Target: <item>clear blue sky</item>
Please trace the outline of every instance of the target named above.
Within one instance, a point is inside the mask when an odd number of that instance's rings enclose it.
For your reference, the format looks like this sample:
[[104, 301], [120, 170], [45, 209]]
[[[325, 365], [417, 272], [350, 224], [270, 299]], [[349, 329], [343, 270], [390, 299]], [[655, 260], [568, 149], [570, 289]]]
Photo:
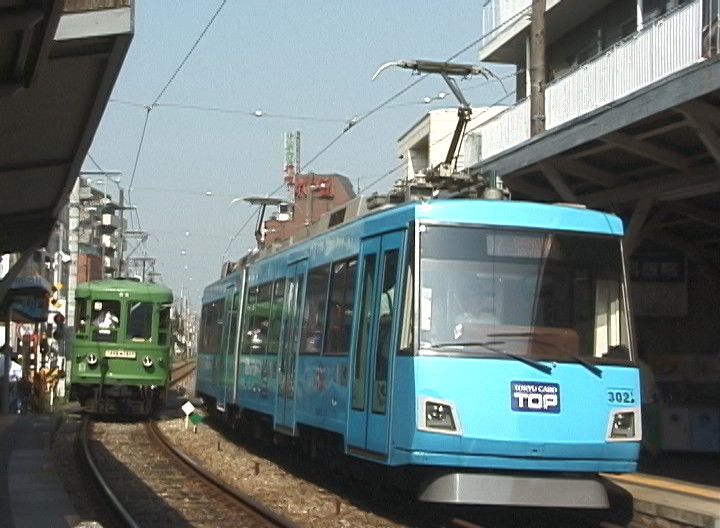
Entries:
[[[283, 181], [283, 132], [298, 129], [302, 134], [302, 162], [308, 161], [343, 130], [343, 121], [367, 112], [415, 80], [407, 70], [388, 70], [372, 83], [369, 78], [382, 63], [398, 59], [445, 60], [481, 36], [483, 0], [429, 1], [250, 1], [230, 0], [150, 114], [130, 196], [138, 211], [141, 229], [151, 232], [147, 255], [157, 257], [163, 282], [179, 293], [183, 287], [197, 310], [203, 287], [219, 277], [222, 258], [230, 240], [253, 211], [243, 202], [228, 206], [232, 198], [268, 193]], [[89, 153], [104, 170], [122, 170], [121, 186], [129, 187], [146, 112], [142, 106], [154, 102], [221, 2], [215, 1], [136, 0], [134, 38]], [[421, 104], [422, 99], [448, 90], [440, 77], [430, 77], [358, 125], [306, 169], [315, 172], [338, 172], [365, 185], [397, 165], [396, 139], [431, 108], [456, 105], [450, 96], [441, 104]], [[482, 78], [462, 81], [466, 97], [475, 107], [493, 103], [504, 93], [498, 82], [482, 85]], [[227, 257], [237, 258], [253, 246], [254, 219], [232, 244]], [[239, 112], [219, 112], [181, 108], [172, 105], [198, 106], [290, 116], [286, 118], [255, 117]], [[454, 60], [475, 63], [477, 44]], [[375, 185], [374, 190], [387, 189], [393, 182], [393, 175]], [[508, 68], [492, 67], [500, 75], [508, 75]], [[84, 169], [93, 171], [96, 167], [87, 159]], [[139, 229], [135, 215], [132, 228]]]

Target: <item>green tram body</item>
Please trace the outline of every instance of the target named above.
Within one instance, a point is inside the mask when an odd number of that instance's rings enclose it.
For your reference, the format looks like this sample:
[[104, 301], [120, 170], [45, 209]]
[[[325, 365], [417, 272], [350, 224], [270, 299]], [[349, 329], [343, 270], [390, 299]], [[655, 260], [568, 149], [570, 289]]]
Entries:
[[75, 294], [75, 323], [72, 343], [71, 384], [70, 399], [79, 401], [86, 412], [109, 414], [148, 414], [154, 403], [166, 395], [171, 370], [170, 359], [170, 309], [173, 299], [172, 290], [162, 285], [119, 279], [109, 279], [78, 284]]

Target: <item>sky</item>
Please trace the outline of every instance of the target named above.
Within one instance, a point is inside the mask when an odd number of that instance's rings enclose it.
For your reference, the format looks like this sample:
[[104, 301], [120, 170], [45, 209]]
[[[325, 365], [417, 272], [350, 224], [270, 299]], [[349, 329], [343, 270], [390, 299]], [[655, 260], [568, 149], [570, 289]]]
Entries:
[[[316, 1], [228, 0], [184, 64], [182, 62], [220, 5], [222, 0], [134, 0], [134, 36], [91, 148], [82, 170], [121, 171], [120, 184], [136, 208], [129, 228], [148, 231], [147, 256], [155, 257], [160, 282], [189, 297], [193, 309], [199, 309], [203, 287], [219, 278], [222, 260], [237, 259], [254, 246], [254, 218], [237, 234], [255, 211], [238, 197], [267, 194], [282, 184], [285, 131], [301, 130], [302, 166], [339, 136], [349, 119], [362, 116], [417, 80], [408, 70], [390, 69], [371, 82], [372, 74], [385, 62], [402, 59], [446, 60], [482, 36], [482, 0], [426, 1]], [[398, 165], [396, 140], [430, 109], [457, 105], [452, 96], [426, 104], [422, 100], [449, 91], [440, 76], [430, 76], [355, 126], [308, 166], [305, 171], [341, 173], [363, 187]], [[505, 93], [500, 83], [476, 78], [461, 81], [459, 85], [473, 107], [496, 103]], [[479, 44], [473, 45], [453, 61], [475, 63]], [[362, 192], [389, 189], [397, 174], [386, 178]], [[512, 71], [507, 67], [485, 64], [502, 78]], [[107, 192], [116, 198], [117, 190], [110, 184]], [[284, 188], [274, 195], [288, 196]], [[512, 79], [504, 83], [512, 90]]]

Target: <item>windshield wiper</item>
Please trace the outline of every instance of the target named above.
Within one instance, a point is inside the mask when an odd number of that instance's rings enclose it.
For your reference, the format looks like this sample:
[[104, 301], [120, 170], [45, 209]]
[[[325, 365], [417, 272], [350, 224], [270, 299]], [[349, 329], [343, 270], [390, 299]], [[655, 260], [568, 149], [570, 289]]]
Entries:
[[488, 334], [488, 337], [527, 337], [531, 341], [543, 345], [548, 345], [560, 351], [566, 355], [574, 359], [589, 370], [598, 377], [602, 377], [602, 370], [597, 366], [591, 363], [580, 356], [555, 343], [538, 338], [543, 335], [536, 332], [508, 332], [506, 333], [498, 333]]
[[466, 342], [453, 342], [434, 344], [431, 345], [432, 348], [445, 348], [463, 346], [475, 346], [482, 347], [493, 352], [512, 358], [525, 363], [547, 374], [552, 374], [552, 368], [530, 358], [509, 352], [503, 349], [496, 348], [492, 345], [501, 345], [505, 343], [505, 341], [488, 341]]

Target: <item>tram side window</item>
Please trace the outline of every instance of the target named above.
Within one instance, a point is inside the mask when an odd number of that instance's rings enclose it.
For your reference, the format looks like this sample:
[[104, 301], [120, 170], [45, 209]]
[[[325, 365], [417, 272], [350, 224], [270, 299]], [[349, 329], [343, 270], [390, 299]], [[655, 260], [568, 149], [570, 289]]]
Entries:
[[158, 345], [167, 345], [169, 342], [170, 322], [170, 318], [171, 304], [165, 304], [160, 306], [159, 320], [158, 337]]
[[92, 312], [91, 316], [92, 332], [92, 340], [98, 342], [117, 342], [117, 337], [118, 329], [121, 323], [120, 317], [121, 313], [121, 305], [120, 301], [101, 300], [92, 301]]
[[326, 307], [328, 292], [328, 281], [330, 273], [330, 265], [325, 265], [313, 269], [309, 272], [306, 293], [304, 315], [302, 328], [301, 345], [300, 353], [305, 354], [319, 354], [322, 348], [322, 342], [324, 334]]
[[272, 283], [268, 283], [261, 285], [258, 289], [257, 303], [255, 310], [254, 330], [255, 340], [257, 344], [257, 348], [253, 350], [253, 353], [263, 354], [266, 352], [270, 321], [270, 312], [272, 292]]
[[247, 324], [244, 334], [243, 349], [243, 353], [260, 354], [264, 354], [266, 350], [270, 320], [270, 308], [272, 292], [272, 283], [267, 283], [256, 287], [250, 288], [245, 313]]
[[323, 350], [323, 354], [340, 355], [345, 355], [349, 354], [352, 328], [353, 308], [357, 266], [357, 258], [351, 260], [335, 263], [332, 268], [329, 302], [327, 320], [327, 327]]
[[207, 354], [216, 354], [220, 352], [220, 340], [223, 321], [222, 319], [224, 311], [224, 300], [208, 304], [203, 307], [201, 316], [202, 320], [201, 324], [203, 329], [202, 335], [201, 352]]
[[272, 301], [270, 311], [270, 323], [269, 327], [267, 352], [272, 355], [277, 354], [282, 322], [283, 309], [285, 305], [284, 301], [285, 287], [285, 278], [278, 280], [274, 282]]
[[378, 333], [377, 348], [375, 367], [375, 377], [373, 385], [373, 396], [372, 411], [376, 413], [386, 413], [386, 393], [388, 366], [391, 350], [392, 322], [397, 309], [395, 305], [395, 294], [397, 282], [397, 274], [399, 254], [398, 250], [391, 250], [384, 254], [383, 276]]
[[87, 339], [87, 301], [83, 299], [76, 300], [75, 317], [75, 337], [78, 339]]
[[153, 304], [148, 302], [132, 302], [128, 304], [128, 314], [127, 339], [134, 342], [146, 342], [151, 340], [152, 330]]

